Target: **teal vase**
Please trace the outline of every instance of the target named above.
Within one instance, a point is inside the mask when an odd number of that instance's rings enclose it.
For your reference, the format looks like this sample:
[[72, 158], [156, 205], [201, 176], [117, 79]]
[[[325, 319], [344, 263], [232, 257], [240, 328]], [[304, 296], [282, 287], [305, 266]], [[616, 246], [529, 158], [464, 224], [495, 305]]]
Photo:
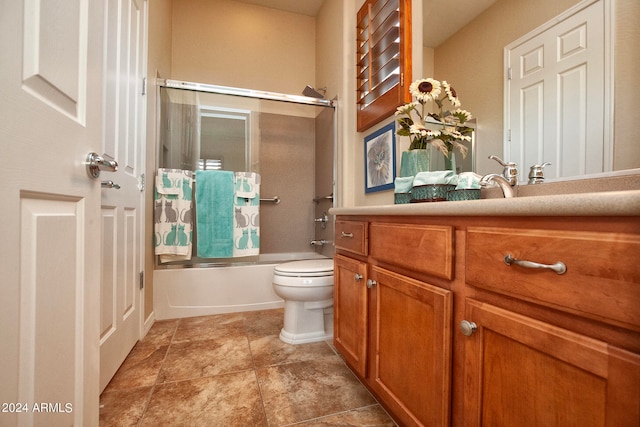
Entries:
[[430, 171], [430, 149], [416, 149], [402, 152], [400, 176], [405, 177], [415, 176], [419, 172]]

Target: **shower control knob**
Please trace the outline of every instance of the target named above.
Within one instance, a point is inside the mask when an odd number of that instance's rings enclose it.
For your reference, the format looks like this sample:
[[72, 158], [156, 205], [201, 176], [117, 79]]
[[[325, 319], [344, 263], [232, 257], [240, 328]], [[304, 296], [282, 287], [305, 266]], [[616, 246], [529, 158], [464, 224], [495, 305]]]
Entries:
[[375, 280], [369, 279], [368, 279], [366, 283], [367, 288], [371, 289], [373, 286], [377, 285], [377, 282]]
[[361, 274], [355, 273], [354, 278], [357, 281], [361, 280], [362, 278], [363, 280], [363, 275]]
[[470, 336], [474, 334], [477, 330], [478, 329], [476, 323], [465, 320], [462, 320], [460, 324], [460, 329], [463, 335], [468, 336]]

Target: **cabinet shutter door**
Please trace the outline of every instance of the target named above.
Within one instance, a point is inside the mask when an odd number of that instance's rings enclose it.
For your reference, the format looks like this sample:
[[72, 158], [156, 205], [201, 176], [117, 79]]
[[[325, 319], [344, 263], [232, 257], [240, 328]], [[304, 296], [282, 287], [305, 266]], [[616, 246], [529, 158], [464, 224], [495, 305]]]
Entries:
[[360, 133], [393, 114], [396, 108], [411, 99], [408, 89], [411, 78], [411, 0], [367, 0], [357, 14], [357, 128]]

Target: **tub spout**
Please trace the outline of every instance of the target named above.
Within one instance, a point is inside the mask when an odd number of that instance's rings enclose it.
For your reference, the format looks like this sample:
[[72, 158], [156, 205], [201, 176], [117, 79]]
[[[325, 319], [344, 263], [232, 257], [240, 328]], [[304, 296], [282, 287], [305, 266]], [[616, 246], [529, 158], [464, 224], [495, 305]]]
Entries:
[[313, 240], [309, 243], [312, 245], [323, 246], [326, 244], [332, 243], [330, 241], [323, 239], [321, 240]]
[[512, 198], [516, 195], [513, 188], [507, 179], [505, 179], [502, 175], [496, 174], [487, 174], [481, 178], [479, 184], [484, 187], [488, 186], [492, 182], [497, 183], [501, 189], [505, 198]]

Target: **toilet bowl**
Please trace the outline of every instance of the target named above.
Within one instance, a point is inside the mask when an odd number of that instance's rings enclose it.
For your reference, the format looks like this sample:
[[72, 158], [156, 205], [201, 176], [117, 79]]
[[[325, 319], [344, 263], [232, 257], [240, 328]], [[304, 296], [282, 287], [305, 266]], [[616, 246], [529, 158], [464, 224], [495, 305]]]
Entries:
[[297, 344], [322, 341], [333, 337], [333, 259], [315, 259], [289, 262], [277, 265], [274, 269], [273, 284], [274, 292], [285, 301], [284, 312], [284, 325], [280, 334], [280, 340], [290, 344]]

